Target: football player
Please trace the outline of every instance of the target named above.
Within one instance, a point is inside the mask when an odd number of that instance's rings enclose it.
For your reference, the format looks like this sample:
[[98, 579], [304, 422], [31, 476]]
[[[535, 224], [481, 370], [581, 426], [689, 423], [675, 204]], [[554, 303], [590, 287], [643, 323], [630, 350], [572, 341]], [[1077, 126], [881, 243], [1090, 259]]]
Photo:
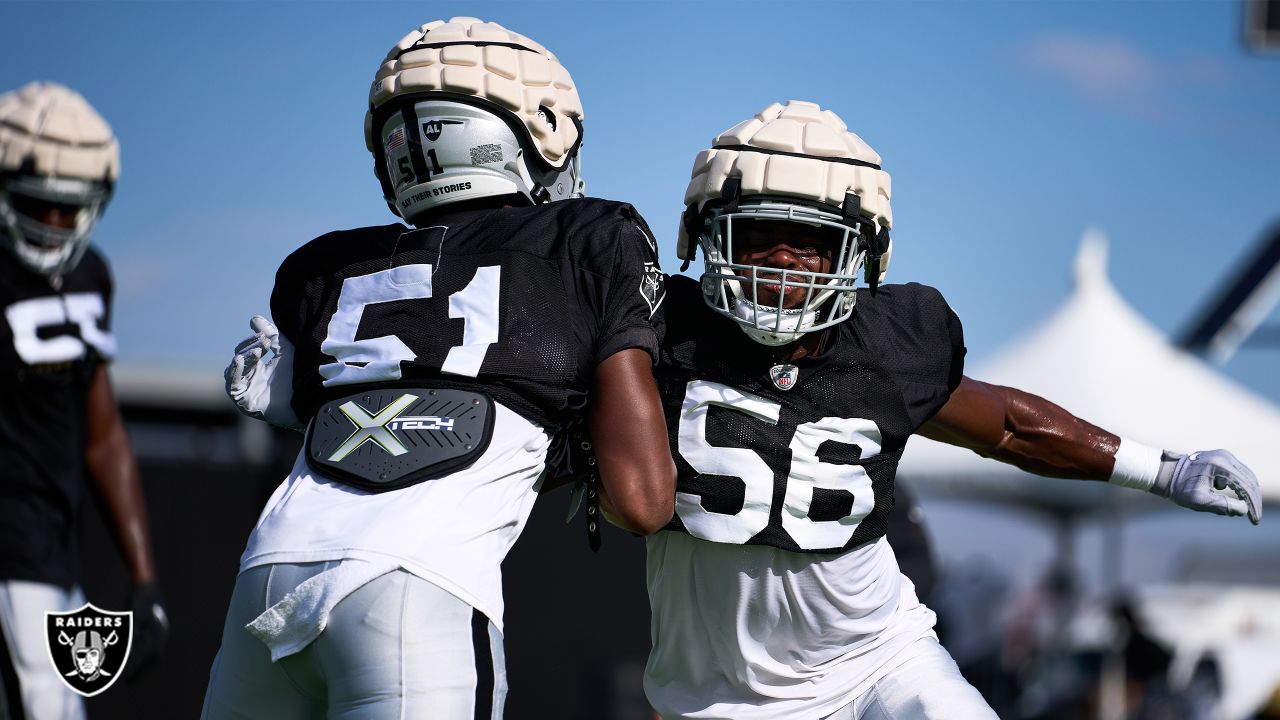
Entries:
[[137, 670], [161, 649], [169, 624], [157, 591], [145, 506], [134, 459], [105, 367], [117, 348], [110, 327], [111, 276], [102, 256], [88, 244], [94, 227], [111, 196], [119, 171], [119, 148], [109, 126], [78, 93], [54, 83], [33, 83], [0, 96], [0, 273], [0, 391], [6, 410], [0, 417], [0, 654], [7, 657], [13, 672], [0, 672], [0, 679], [15, 677], [18, 687], [1, 687], [16, 718], [71, 718], [85, 715], [81, 700], [62, 683], [48, 657], [44, 613], [72, 611], [85, 603], [77, 582], [79, 570], [77, 519], [88, 486], [102, 498], [133, 580], [134, 641], [126, 669]]
[[590, 428], [626, 428], [628, 432], [596, 432], [594, 448], [604, 490], [623, 525], [642, 534], [666, 525], [673, 512], [674, 472], [652, 367], [661, 341], [651, 316], [664, 299], [654, 240], [640, 216], [626, 204], [581, 197], [582, 108], [572, 78], [554, 55], [526, 36], [471, 18], [430, 22], [407, 35], [389, 51], [373, 83], [364, 131], [388, 205], [416, 230], [397, 224], [331, 233], [306, 244], [282, 262], [271, 299], [273, 320], [257, 318], [227, 371], [228, 392], [243, 411], [280, 426], [306, 428], [306, 440], [292, 472], [269, 501], [244, 553], [205, 704], [205, 718], [360, 717], [500, 718], [505, 692], [500, 564], [524, 526], [540, 488], [567, 472], [569, 427], [585, 416]]
[[700, 281], [670, 277], [659, 382], [678, 471], [676, 515], [667, 529], [647, 538], [653, 648], [646, 671], [645, 692], [663, 718], [875, 718], [995, 718], [981, 696], [967, 684], [933, 634], [934, 614], [921, 604], [884, 538], [886, 515], [893, 505], [895, 468], [912, 433], [946, 441], [1042, 475], [1103, 480], [1156, 493], [1193, 509], [1260, 519], [1258, 481], [1227, 451], [1179, 454], [1146, 447], [1086, 423], [1040, 397], [964, 378], [962, 326], [937, 289], [916, 284], [880, 285], [890, 257], [890, 181], [877, 154], [831, 112], [808, 102], [776, 103], [718, 136], [695, 160], [677, 252], [687, 262], [700, 248], [706, 267]]

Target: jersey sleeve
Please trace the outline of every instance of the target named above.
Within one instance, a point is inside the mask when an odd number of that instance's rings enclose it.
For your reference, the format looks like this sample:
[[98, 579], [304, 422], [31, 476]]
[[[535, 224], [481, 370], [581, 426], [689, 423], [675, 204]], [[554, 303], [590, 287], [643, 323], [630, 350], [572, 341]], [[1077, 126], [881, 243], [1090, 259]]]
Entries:
[[104, 363], [109, 363], [115, 358], [117, 347], [116, 340], [112, 330], [112, 311], [114, 295], [114, 282], [110, 267], [105, 258], [95, 247], [90, 246], [81, 262], [91, 265], [92, 282], [101, 294], [103, 306], [103, 312], [98, 323], [100, 331], [108, 338], [107, 342], [95, 346], [97, 359]]
[[302, 309], [300, 299], [300, 289], [297, 285], [295, 262], [293, 256], [289, 256], [281, 265], [277, 271], [270, 299], [271, 319], [281, 334], [296, 345], [298, 338], [298, 332], [302, 322]]
[[336, 232], [323, 235], [303, 245], [285, 258], [276, 273], [270, 300], [271, 319], [283, 336], [289, 339], [295, 347], [307, 339], [320, 298], [316, 297], [315, 283], [311, 281], [323, 272], [325, 257], [333, 257], [335, 245], [340, 245], [341, 233]]
[[887, 363], [899, 385], [911, 420], [917, 429], [940, 411], [962, 379], [966, 351], [961, 322], [939, 291], [931, 287], [912, 283], [893, 287], [895, 298], [892, 312], [887, 319], [893, 327], [884, 337], [884, 349], [890, 351]]
[[283, 338], [287, 339], [294, 349], [290, 360], [293, 364], [292, 373], [292, 394], [290, 402], [296, 416], [304, 421], [308, 420], [313, 409], [307, 408], [299, 401], [307, 395], [302, 391], [316, 373], [315, 363], [310, 361], [306, 343], [308, 306], [304, 290], [306, 264], [303, 253], [297, 251], [284, 259], [277, 272], [270, 299], [271, 319]]
[[663, 330], [662, 315], [658, 311], [665, 299], [665, 281], [656, 253], [656, 243], [644, 220], [628, 207], [618, 225], [612, 265], [608, 270], [608, 282], [596, 346], [595, 360], [597, 364], [620, 351], [632, 348], [644, 349], [657, 363]]
[[102, 329], [106, 332], [110, 332], [112, 328], [112, 312], [114, 296], [114, 282], [110, 267], [102, 256], [98, 255], [100, 266], [102, 294], [103, 294], [104, 312], [102, 319]]

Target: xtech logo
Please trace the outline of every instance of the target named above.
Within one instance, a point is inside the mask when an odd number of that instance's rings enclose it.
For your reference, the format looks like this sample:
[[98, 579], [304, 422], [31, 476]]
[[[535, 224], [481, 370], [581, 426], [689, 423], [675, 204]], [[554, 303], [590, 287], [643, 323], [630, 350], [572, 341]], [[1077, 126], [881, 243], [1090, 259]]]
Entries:
[[454, 432], [455, 419], [449, 417], [427, 416], [399, 416], [402, 412], [418, 400], [418, 396], [405, 393], [376, 414], [371, 414], [354, 401], [347, 401], [338, 408], [355, 426], [355, 430], [329, 457], [330, 462], [339, 462], [367, 442], [371, 442], [393, 456], [405, 454], [409, 450], [391, 430], [447, 431]]
[[45, 612], [47, 638], [50, 660], [65, 684], [73, 691], [85, 697], [92, 697], [105, 691], [117, 680], [128, 659], [132, 641], [133, 615], [131, 611], [119, 612], [105, 611], [87, 603], [77, 610], [63, 613]]
[[433, 142], [439, 138], [443, 131], [444, 125], [459, 125], [464, 124], [460, 121], [454, 120], [431, 120], [422, 124], [422, 130], [427, 140]]

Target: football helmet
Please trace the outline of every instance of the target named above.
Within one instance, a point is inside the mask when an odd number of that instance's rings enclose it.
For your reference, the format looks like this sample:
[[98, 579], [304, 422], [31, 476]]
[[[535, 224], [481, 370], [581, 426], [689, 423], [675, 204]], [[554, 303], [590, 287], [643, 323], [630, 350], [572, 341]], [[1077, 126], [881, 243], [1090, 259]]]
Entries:
[[[698, 154], [684, 200], [686, 207], [678, 233], [677, 255], [688, 264], [701, 246], [705, 265], [701, 286], [705, 302], [714, 311], [736, 321], [751, 338], [765, 345], [782, 345], [845, 320], [853, 314], [859, 271], [873, 291], [887, 270], [891, 253], [890, 175], [880, 168], [880, 157], [835, 114], [812, 103], [793, 100], [774, 104], [716, 137], [711, 148]], [[836, 229], [841, 239], [834, 249], [830, 273], [762, 268], [734, 262], [733, 233], [735, 223], [770, 220]], [[779, 288], [777, 302], [760, 302], [761, 290], [767, 283]], [[805, 292], [802, 304], [787, 303], [785, 298], [799, 288]]]
[[[0, 96], [0, 238], [26, 266], [41, 274], [56, 277], [76, 266], [87, 246], [89, 237], [110, 198], [119, 172], [119, 146], [109, 126], [79, 94], [58, 84], [36, 82]], [[55, 214], [64, 219], [56, 224], [47, 222]]]
[[375, 158], [375, 171], [390, 209], [411, 223], [424, 212], [442, 204], [489, 196], [518, 195], [535, 204], [584, 195], [579, 155], [582, 138], [582, 106], [572, 78], [552, 53], [536, 42], [496, 24], [465, 16], [425, 24], [404, 37], [387, 55], [373, 82], [365, 122], [366, 145]]

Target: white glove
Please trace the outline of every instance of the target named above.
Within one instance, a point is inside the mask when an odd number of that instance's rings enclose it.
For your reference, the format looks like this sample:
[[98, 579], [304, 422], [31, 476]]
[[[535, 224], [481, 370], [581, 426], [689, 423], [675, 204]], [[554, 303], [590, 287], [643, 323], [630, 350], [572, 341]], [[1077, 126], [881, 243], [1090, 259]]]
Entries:
[[1199, 511], [1232, 516], [1247, 515], [1254, 525], [1260, 522], [1262, 510], [1259, 482], [1254, 473], [1227, 450], [1210, 450], [1181, 455], [1167, 451], [1163, 455], [1160, 468], [1150, 492], [1170, 499], [1179, 505]]
[[[277, 426], [300, 431], [305, 429], [305, 424], [298, 419], [291, 406], [292, 384], [292, 347], [287, 338], [281, 337], [276, 327], [264, 317], [255, 315], [249, 323], [255, 334], [245, 339], [236, 346], [234, 358], [224, 372], [227, 394], [242, 413]], [[263, 359], [269, 349], [271, 356]]]

